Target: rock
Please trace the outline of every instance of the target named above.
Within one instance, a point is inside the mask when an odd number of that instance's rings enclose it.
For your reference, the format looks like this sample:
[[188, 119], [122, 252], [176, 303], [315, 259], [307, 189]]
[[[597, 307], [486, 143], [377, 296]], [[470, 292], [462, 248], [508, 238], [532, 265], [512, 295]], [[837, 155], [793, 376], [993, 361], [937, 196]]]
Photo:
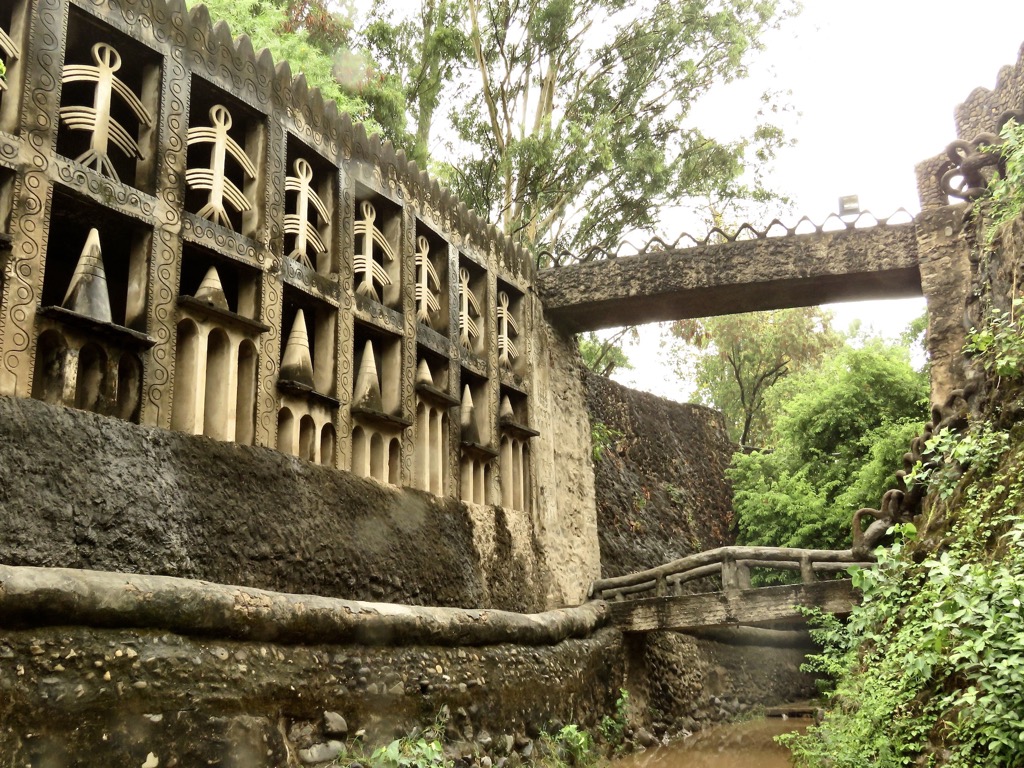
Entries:
[[481, 768], [492, 768], [492, 761], [490, 757], [485, 755], [481, 758], [479, 764]]
[[323, 714], [323, 727], [324, 733], [328, 736], [339, 737], [344, 738], [348, 732], [348, 726], [344, 717], [338, 713], [331, 711], [325, 711]]
[[532, 756], [534, 749], [534, 742], [529, 739], [528, 743], [519, 750], [519, 753], [523, 759], [528, 759]]
[[312, 722], [306, 721], [295, 721], [288, 730], [288, 739], [297, 747], [301, 749], [307, 748], [313, 745], [317, 740], [316, 729]]
[[636, 742], [646, 748], [655, 746], [658, 742], [656, 738], [650, 732], [643, 728], [639, 728], [636, 732], [635, 737]]
[[342, 742], [333, 740], [326, 743], [321, 743], [315, 744], [308, 748], [299, 750], [299, 757], [302, 762], [308, 764], [313, 764], [327, 762], [335, 759], [341, 754], [344, 748]]
[[490, 750], [494, 742], [493, 739], [487, 730], [483, 729], [478, 733], [476, 741], [483, 750]]
[[503, 734], [498, 737], [495, 747], [495, 752], [500, 755], [508, 755], [513, 751], [515, 744], [515, 740], [513, 736], [509, 734]]

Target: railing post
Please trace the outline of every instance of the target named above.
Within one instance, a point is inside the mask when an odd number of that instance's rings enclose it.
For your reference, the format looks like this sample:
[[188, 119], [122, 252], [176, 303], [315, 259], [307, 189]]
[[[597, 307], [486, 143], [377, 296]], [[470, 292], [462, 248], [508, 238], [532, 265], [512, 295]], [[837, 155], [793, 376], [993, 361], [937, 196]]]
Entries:
[[740, 589], [751, 589], [751, 579], [750, 568], [743, 562], [736, 562], [736, 577], [737, 587]]
[[666, 578], [663, 576], [658, 576], [656, 580], [655, 589], [655, 593], [656, 597], [664, 597], [668, 596], [668, 587]]
[[800, 564], [800, 568], [802, 583], [806, 584], [810, 584], [816, 581], [812, 563], [809, 555], [805, 554], [801, 556]]
[[731, 592], [739, 589], [737, 564], [734, 557], [730, 555], [723, 556], [721, 567], [721, 573], [722, 587], [724, 592]]

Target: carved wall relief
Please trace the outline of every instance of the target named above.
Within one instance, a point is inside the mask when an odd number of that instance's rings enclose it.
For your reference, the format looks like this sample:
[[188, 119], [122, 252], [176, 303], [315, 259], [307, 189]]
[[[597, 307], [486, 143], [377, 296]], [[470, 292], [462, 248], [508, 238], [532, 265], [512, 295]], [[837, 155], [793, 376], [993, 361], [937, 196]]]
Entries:
[[299, 156], [293, 163], [293, 174], [286, 178], [286, 191], [289, 195], [284, 222], [284, 231], [289, 245], [288, 256], [310, 269], [326, 275], [335, 270], [329, 250], [331, 217], [327, 202], [318, 194], [318, 189], [326, 191], [328, 201], [332, 200], [330, 180], [330, 175], [324, 174], [317, 180], [312, 164], [307, 160]]
[[279, 413], [277, 449], [313, 462], [335, 467], [337, 461], [335, 424], [339, 402], [334, 395], [335, 367], [335, 325], [336, 311], [329, 305], [319, 302], [286, 285], [285, 290], [285, 325], [281, 328], [287, 341], [283, 350], [277, 387], [281, 394], [282, 407]]
[[401, 484], [401, 432], [412, 423], [401, 412], [401, 337], [383, 333], [359, 323], [355, 330], [356, 358], [357, 373], [352, 394], [350, 410], [354, 420], [352, 444], [352, 470], [357, 474], [395, 485]]
[[460, 468], [461, 498], [468, 503], [481, 504], [495, 503], [491, 493], [493, 477], [493, 463], [499, 452], [494, 448], [494, 439], [491, 431], [489, 381], [464, 369], [461, 376], [463, 389], [460, 408], [461, 458]]
[[517, 319], [521, 297], [513, 292], [514, 300], [510, 296], [510, 291], [499, 290], [496, 309], [498, 362], [504, 369], [513, 370], [521, 357], [520, 351], [516, 345], [515, 340], [521, 333], [519, 321]]
[[254, 443], [257, 383], [259, 372], [259, 337], [269, 329], [257, 320], [259, 272], [196, 246], [188, 245], [184, 250], [179, 294], [172, 429], [245, 444]]
[[474, 262], [460, 257], [459, 278], [459, 343], [467, 352], [483, 357], [487, 352], [487, 322], [484, 309], [487, 301], [487, 282], [485, 270]]
[[[12, 15], [13, 8], [1, 12], [0, 21], [0, 52], [6, 69], [10, 69], [19, 58], [21, 54], [20, 46], [14, 39], [8, 31], [11, 27]], [[9, 85], [6, 78], [0, 80], [0, 94], [8, 91]]]
[[449, 436], [450, 423], [449, 412], [461, 404], [460, 400], [450, 394], [447, 381], [447, 364], [438, 357], [421, 351], [415, 382], [417, 401], [415, 429], [415, 487], [440, 495], [445, 495], [448, 472]]
[[357, 203], [356, 219], [354, 227], [355, 249], [353, 260], [357, 294], [370, 298], [392, 309], [401, 309], [401, 249], [401, 210], [384, 199], [379, 198], [374, 200], [362, 199]]
[[501, 399], [499, 410], [500, 451], [499, 464], [500, 468], [501, 504], [507, 508], [530, 512], [530, 476], [529, 441], [541, 433], [527, 426], [527, 404], [525, 396], [516, 392], [502, 388]]
[[67, 44], [62, 72], [61, 99], [57, 152], [100, 174], [151, 193], [155, 189], [156, 137], [155, 125], [161, 87], [160, 60], [151, 51], [122, 35], [103, 27], [90, 17], [74, 8], [69, 16]]
[[[526, 508], [529, 481], [524, 375], [529, 368], [528, 281], [518, 267], [531, 261], [389, 146], [338, 114], [271, 60], [211, 24], [204, 10], [185, 15], [150, 0], [10, 0], [0, 4], [0, 57], [9, 68], [0, 90], [0, 233], [11, 236], [0, 255], [0, 392], [224, 440], [265, 447], [397, 485], [407, 484], [481, 505], [501, 500]], [[506, 388], [514, 418], [499, 425]]]
[[21, 91], [21, 79], [23, 75], [23, 37], [27, 12], [25, 1], [19, 2], [8, 2], [0, 6], [0, 56], [6, 68], [6, 77], [0, 80], [0, 130], [14, 134], [18, 118], [17, 106]]
[[227, 107], [217, 103], [209, 111], [210, 126], [194, 126], [189, 129], [188, 146], [209, 145], [209, 165], [205, 167], [190, 167], [186, 173], [186, 181], [190, 189], [207, 192], [206, 203], [196, 213], [200, 216], [228, 228], [234, 228], [226, 206], [239, 213], [246, 213], [252, 209], [252, 205], [246, 197], [239, 185], [228, 176], [226, 164], [229, 159], [238, 164], [247, 179], [256, 179], [256, 168], [242, 147], [228, 134], [233, 125], [233, 119]]
[[[48, 261], [54, 266], [44, 290], [44, 305], [40, 314], [40, 332], [35, 363], [32, 396], [49, 403], [65, 405], [134, 421], [138, 421], [142, 368], [141, 353], [153, 343], [148, 337], [127, 327], [124, 320], [125, 304], [123, 297], [114, 302], [112, 311], [111, 286], [117, 297], [123, 284], [123, 274], [115, 281], [108, 280], [100, 232], [93, 227], [81, 238], [69, 223], [69, 236], [63, 244], [52, 243]], [[64, 250], [75, 242], [83, 244], [76, 258]], [[65, 268], [70, 261], [75, 262], [69, 278]], [[63, 298], [55, 300], [64, 284]], [[116, 247], [123, 248], [125, 244], [122, 240]]]

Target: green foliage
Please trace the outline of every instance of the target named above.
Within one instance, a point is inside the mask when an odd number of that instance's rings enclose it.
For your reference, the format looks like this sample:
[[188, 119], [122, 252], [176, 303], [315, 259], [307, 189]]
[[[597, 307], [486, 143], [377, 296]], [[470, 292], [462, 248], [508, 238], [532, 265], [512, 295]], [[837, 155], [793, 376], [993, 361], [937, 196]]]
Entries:
[[775, 450], [734, 455], [728, 474], [734, 488], [734, 505], [741, 542], [756, 545], [833, 548], [849, 547], [851, 514], [860, 507], [876, 505], [885, 491], [895, 485], [895, 473], [912, 438], [919, 433], [926, 413], [927, 383], [924, 376], [912, 368], [905, 348], [874, 341], [858, 349], [846, 347], [816, 367], [792, 376], [771, 395], [777, 414], [770, 438]]
[[[790, 740], [796, 766], [840, 768], [862, 766], [942, 765], [957, 768], [969, 766], [1018, 766], [1024, 761], [1024, 608], [1024, 508], [1024, 452], [1020, 442], [992, 436], [992, 429], [975, 426], [965, 440], [939, 439], [933, 448], [945, 450], [940, 464], [956, 464], [955, 450], [971, 457], [971, 464], [949, 501], [938, 501], [935, 514], [952, 519], [948, 549], [924, 555], [911, 545], [899, 543], [890, 551], [878, 550], [879, 567], [854, 574], [863, 594], [862, 605], [854, 610], [846, 629], [823, 655], [820, 668], [846, 671], [832, 696], [831, 709], [823, 723]], [[965, 452], [965, 441], [976, 447]]]
[[433, 724], [420, 731], [416, 731], [405, 737], [394, 740], [387, 745], [374, 750], [369, 756], [365, 755], [358, 741], [352, 752], [336, 759], [335, 766], [353, 766], [360, 765], [366, 768], [452, 768], [455, 762], [445, 756], [443, 745], [443, 737], [447, 716], [447, 709], [443, 708]]
[[634, 4], [618, 0], [467, 0], [464, 30], [472, 56], [472, 73], [452, 82], [448, 92], [454, 94], [452, 157], [443, 172], [446, 183], [466, 202], [508, 234], [559, 253], [577, 253], [590, 246], [614, 246], [628, 230], [655, 228], [662, 209], [689, 196], [755, 197], [765, 191], [744, 186], [739, 180], [748, 162], [770, 157], [783, 140], [768, 115], [748, 139], [724, 144], [702, 133], [686, 119], [692, 105], [715, 85], [744, 75], [747, 55], [760, 46], [760, 37], [790, 12], [791, 0], [725, 0], [712, 6], [698, 0]]
[[637, 338], [637, 331], [635, 327], [626, 327], [609, 336], [603, 338], [594, 332], [587, 332], [576, 337], [579, 350], [585, 365], [592, 372], [602, 376], [608, 377], [617, 369], [632, 369], [632, 365], [620, 346], [620, 342], [628, 335]]
[[[320, 4], [295, 0], [201, 0], [209, 9], [213, 21], [227, 21], [233, 35], [246, 34], [256, 50], [268, 48], [277, 62], [288, 61], [293, 75], [304, 74], [309, 85], [320, 89], [325, 98], [335, 100], [340, 111], [349, 113], [355, 121], [362, 122], [369, 133], [378, 132], [402, 147], [405, 137], [405, 109], [404, 98], [394, 82], [380, 72], [367, 57], [351, 48], [350, 24]], [[197, 0], [189, 0], [189, 6], [197, 4]]]
[[987, 241], [992, 242], [1004, 224], [1019, 218], [1024, 214], [1024, 126], [1011, 119], [1003, 128], [1000, 134], [1003, 142], [998, 148], [1006, 164], [1006, 176], [998, 175], [989, 184], [992, 203], [989, 213], [991, 218], [987, 231]]
[[598, 760], [599, 755], [594, 747], [593, 739], [587, 731], [580, 729], [575, 723], [563, 727], [555, 734], [542, 734], [541, 738], [546, 756], [541, 762], [547, 768], [560, 768], [572, 766], [583, 768], [594, 765]]
[[853, 649], [854, 641], [844, 623], [833, 614], [818, 609], [798, 606], [797, 609], [807, 620], [810, 638], [823, 650], [818, 654], [808, 654], [805, 661], [801, 666], [801, 671], [816, 675], [816, 683], [822, 692], [830, 692], [834, 687], [835, 683], [847, 670], [847, 656]]
[[1009, 446], [1009, 434], [994, 430], [978, 429], [971, 433], [962, 433], [943, 428], [926, 442], [923, 459], [916, 464], [907, 478], [907, 482], [923, 482], [929, 486], [929, 492], [944, 501], [952, 496], [965, 469], [972, 467], [980, 471], [986, 471], [1001, 458]]
[[1013, 300], [1011, 313], [993, 309], [985, 326], [981, 329], [972, 329], [964, 349], [967, 354], [974, 357], [980, 361], [984, 369], [990, 376], [1004, 378], [1018, 382], [1024, 379], [1024, 326], [1021, 325], [1020, 314], [1024, 309], [1024, 298], [1017, 298]]
[[374, 0], [368, 16], [370, 21], [361, 32], [367, 46], [384, 70], [396, 74], [415, 125], [415, 132], [408, 150], [409, 157], [425, 167], [429, 159], [430, 136], [445, 87], [453, 81], [460, 68], [469, 64], [470, 43], [461, 22], [467, 15], [467, 0], [422, 0], [416, 10], [413, 3], [400, 11], [393, 0]]
[[620, 688], [620, 694], [616, 701], [616, 707], [614, 715], [603, 715], [599, 725], [599, 731], [603, 740], [614, 749], [618, 749], [623, 744], [625, 737], [625, 732], [628, 722], [629, 692], [624, 688]]
[[[832, 330], [828, 313], [814, 307], [680, 321], [672, 325], [671, 334], [677, 340], [672, 349], [678, 375], [682, 378], [694, 377], [700, 402], [723, 411], [731, 439], [743, 445], [764, 445], [769, 436], [775, 411], [768, 398], [768, 392], [788, 375], [815, 364], [841, 344], [841, 337]], [[696, 363], [691, 363], [696, 352]]]
[[439, 740], [420, 737], [415, 739], [405, 738], [393, 741], [385, 747], [378, 748], [371, 756], [369, 762], [371, 766], [383, 768], [424, 768], [428, 766], [449, 766], [455, 763], [445, 758], [443, 748]]
[[613, 428], [609, 427], [601, 421], [593, 420], [591, 426], [592, 459], [595, 464], [602, 459], [605, 451], [619, 439], [623, 437], [623, 433]]

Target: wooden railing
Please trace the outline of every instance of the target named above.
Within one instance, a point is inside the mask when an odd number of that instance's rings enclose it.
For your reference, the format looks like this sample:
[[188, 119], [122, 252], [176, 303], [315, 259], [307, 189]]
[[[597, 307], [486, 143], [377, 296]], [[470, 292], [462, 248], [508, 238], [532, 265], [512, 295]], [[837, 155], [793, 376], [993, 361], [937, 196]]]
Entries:
[[843, 572], [852, 566], [871, 567], [875, 563], [860, 561], [851, 550], [818, 550], [776, 547], [728, 546], [698, 553], [646, 570], [623, 576], [596, 580], [591, 586], [590, 597], [594, 599], [621, 600], [627, 597], [663, 597], [681, 594], [681, 584], [703, 578], [720, 577], [722, 591], [729, 592], [751, 588], [751, 569], [800, 571], [802, 583], [809, 584], [815, 582], [818, 574]]

